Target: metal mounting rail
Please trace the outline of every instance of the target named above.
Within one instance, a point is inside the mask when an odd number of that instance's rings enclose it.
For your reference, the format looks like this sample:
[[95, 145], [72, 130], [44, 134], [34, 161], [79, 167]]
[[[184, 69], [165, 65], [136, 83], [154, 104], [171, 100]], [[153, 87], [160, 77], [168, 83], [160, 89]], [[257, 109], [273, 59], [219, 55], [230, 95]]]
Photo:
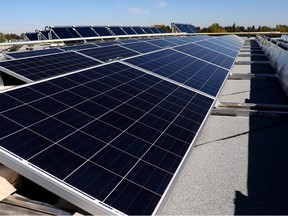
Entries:
[[241, 53], [237, 56], [240, 57], [264, 57], [267, 55], [263, 54], [253, 54], [245, 53]]
[[270, 62], [268, 61], [237, 61], [236, 60], [235, 65], [270, 65]]
[[215, 107], [212, 113], [212, 115], [226, 116], [235, 116], [254, 117], [267, 117], [288, 118], [288, 105], [283, 105], [265, 104], [243, 103], [230, 103], [218, 102], [217, 107]]
[[279, 76], [276, 74], [247, 74], [236, 73], [232, 73], [228, 78], [230, 80], [247, 80], [256, 79], [261, 80], [274, 79], [278, 79]]

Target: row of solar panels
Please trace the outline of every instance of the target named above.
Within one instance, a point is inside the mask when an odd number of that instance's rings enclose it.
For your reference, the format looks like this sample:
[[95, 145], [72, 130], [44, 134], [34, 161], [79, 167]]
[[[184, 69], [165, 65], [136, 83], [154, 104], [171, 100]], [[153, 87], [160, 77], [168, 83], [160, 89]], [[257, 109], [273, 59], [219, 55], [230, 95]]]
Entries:
[[33, 41], [37, 40], [58, 39], [77, 38], [92, 37], [115, 36], [126, 35], [149, 34], [155, 34], [164, 33], [163, 29], [156, 27], [151, 27], [129, 26], [65, 26], [57, 27], [51, 26], [45, 28], [45, 31], [37, 31], [34, 33], [25, 33], [28, 40]]
[[[23, 59], [1, 62], [0, 65], [3, 71], [15, 76], [26, 82], [30, 82], [48, 78], [56, 75], [60, 75], [64, 72], [70, 72], [97, 65], [103, 63], [152, 52], [159, 51], [164, 48], [173, 48], [173, 52], [176, 50], [210, 62], [218, 66], [228, 69], [231, 67], [238, 52], [238, 48], [233, 44], [231, 45], [229, 41], [225, 41], [224, 38], [211, 38], [207, 36], [197, 36], [193, 37], [184, 37], [180, 38], [176, 37], [158, 38], [139, 40], [124, 40], [120, 42], [107, 43], [103, 43], [101, 48], [95, 44], [88, 44], [77, 46], [73, 46], [60, 49], [56, 48], [36, 51], [32, 51], [8, 53], [7, 54], [15, 58], [21, 58]], [[164, 56], [171, 51], [164, 50], [161, 52], [151, 53], [151, 56], [160, 54]], [[31, 68], [37, 63], [37, 67]], [[209, 50], [212, 46], [213, 50]]]
[[[281, 48], [287, 51], [288, 51], [288, 44], [285, 40], [285, 36], [282, 35], [281, 39], [279, 40], [275, 40], [277, 39], [270, 38], [266, 36], [262, 36], [262, 37], [268, 39], [266, 40], [273, 42], [271, 43], [275, 44]], [[284, 37], [284, 41], [283, 39]]]
[[172, 32], [175, 33], [183, 32], [190, 33], [199, 33], [199, 32], [194, 25], [190, 24], [173, 23], [172, 23], [171, 25], [172, 27]]
[[29, 79], [32, 83], [19, 88], [8, 90], [0, 93], [1, 101], [0, 113], [1, 123], [0, 162], [80, 207], [92, 214], [112, 214], [143, 215], [156, 214], [162, 202], [190, 151], [199, 132], [212, 109], [218, 94], [244, 42], [236, 36], [210, 37], [204, 36], [149, 39], [85, 49], [64, 52], [24, 58], [0, 63], [0, 70]]

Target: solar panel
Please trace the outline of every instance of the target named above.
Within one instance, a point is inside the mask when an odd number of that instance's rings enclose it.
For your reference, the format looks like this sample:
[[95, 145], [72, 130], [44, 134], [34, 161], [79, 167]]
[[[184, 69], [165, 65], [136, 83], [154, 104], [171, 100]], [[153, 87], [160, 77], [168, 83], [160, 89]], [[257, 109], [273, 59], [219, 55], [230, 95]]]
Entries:
[[30, 82], [48, 78], [51, 77], [90, 67], [100, 64], [100, 62], [83, 56], [79, 54], [72, 52], [64, 52], [62, 53], [36, 57], [9, 61], [4, 62], [0, 62], [0, 70], [10, 74], [17, 77], [22, 80], [26, 82]]
[[179, 30], [178, 31], [182, 32], [193, 33], [198, 33], [198, 31], [195, 27], [195, 26], [188, 24], [182, 24], [176, 23], [172, 23], [173, 26], [177, 26], [175, 27]]
[[51, 30], [57, 35], [59, 39], [74, 38], [78, 38], [82, 37], [73, 29], [73, 27], [68, 26], [70, 27], [51, 27]]
[[158, 33], [164, 33], [164, 31], [162, 32], [159, 31], [159, 28], [154, 27], [150, 27], [150, 29], [153, 33], [157, 34]]
[[122, 27], [123, 30], [129, 35], [133, 35], [138, 34], [131, 28], [133, 27]]
[[74, 27], [77, 32], [83, 37], [97, 37], [98, 35], [94, 32], [90, 26], [85, 26], [81, 27]]
[[[176, 37], [164, 37], [163, 40], [176, 44], [176, 45], [187, 44], [188, 41], [183, 40], [182, 38]], [[189, 42], [191, 42], [190, 40]]]
[[92, 27], [95, 32], [100, 36], [112, 36], [111, 32], [105, 27], [103, 26], [95, 26], [97, 27]]
[[6, 53], [7, 56], [10, 57], [14, 58], [14, 59], [30, 57], [44, 55], [58, 53], [64, 52], [61, 49], [53, 48], [50, 49], [36, 50], [33, 51], [11, 52]]
[[168, 191], [172, 181], [179, 170], [179, 166], [188, 154], [197, 133], [212, 107], [214, 100], [210, 98], [120, 63], [114, 63], [31, 85], [18, 89], [0, 93], [1, 100], [5, 105], [0, 108], [2, 125], [0, 146], [1, 162], [8, 165], [17, 164], [14, 168], [19, 172], [39, 183], [44, 182], [45, 187], [93, 214], [99, 213], [99, 209], [106, 213], [139, 215], [156, 214], [163, 197]]
[[38, 39], [38, 33], [32, 32], [26, 32], [25, 35], [28, 39], [30, 41], [37, 41]]
[[126, 35], [126, 34], [120, 26], [119, 27], [115, 26], [110, 26], [109, 29], [116, 35]]
[[218, 38], [214, 38], [210, 40], [212, 43], [216, 43], [217, 44], [225, 47], [235, 51], [239, 52], [240, 48], [241, 48], [241, 44], [240, 43], [238, 44], [233, 44], [233, 42], [229, 42], [223, 39], [226, 37], [220, 37]]
[[131, 27], [137, 34], [146, 34], [141, 27], [138, 27], [135, 26]]
[[147, 70], [180, 83], [214, 96], [217, 95], [227, 76], [229, 70], [221, 68], [211, 64], [179, 52], [167, 49], [168, 50], [161, 50], [161, 51], [137, 57], [132, 58], [125, 60], [127, 62], [136, 66]]
[[230, 70], [235, 60], [235, 58], [230, 57], [221, 53], [211, 50], [207, 48], [202, 47], [195, 44], [187, 44], [189, 45], [185, 45], [174, 48], [174, 49], [185, 53], [207, 61]]
[[92, 57], [100, 60], [104, 62], [110, 61], [112, 60], [121, 59], [127, 57], [133, 56], [139, 54], [139, 53], [133, 51], [120, 46], [115, 45], [113, 46], [109, 46], [91, 49], [81, 50], [79, 52]]
[[205, 40], [207, 41], [202, 41], [198, 42], [199, 45], [212, 49], [216, 51], [230, 56], [234, 58], [238, 55], [238, 52], [217, 44], [216, 43], [212, 43], [210, 40]]
[[148, 27], [142, 27], [142, 28], [145, 32], [145, 33], [149, 34], [153, 34], [153, 31]]
[[49, 38], [49, 32], [47, 31], [41, 31], [39, 32], [41, 40], [48, 40]]
[[144, 41], [142, 42], [132, 43], [120, 45], [123, 47], [129, 48], [130, 49], [141, 53], [145, 53], [158, 50], [160, 49], [159, 47], [145, 42]]

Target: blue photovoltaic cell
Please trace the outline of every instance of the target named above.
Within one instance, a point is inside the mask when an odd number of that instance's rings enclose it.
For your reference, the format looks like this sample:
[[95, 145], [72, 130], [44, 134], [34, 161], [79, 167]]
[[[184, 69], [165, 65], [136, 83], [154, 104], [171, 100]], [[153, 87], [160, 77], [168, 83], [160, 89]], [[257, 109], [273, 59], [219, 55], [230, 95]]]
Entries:
[[211, 64], [202, 61], [178, 52], [171, 50], [164, 50], [157, 52], [138, 57], [136, 57], [126, 60], [125, 61], [136, 66], [141, 67], [145, 69], [178, 82], [199, 90], [204, 92], [213, 96], [217, 95], [229, 71]]
[[99, 62], [75, 53], [73, 52], [63, 52], [63, 53], [37, 57], [24, 59], [14, 60], [4, 62], [0, 62], [0, 66], [13, 72], [25, 78], [35, 81], [67, 73], [94, 66], [100, 64]]
[[92, 57], [100, 60], [104, 62], [111, 60], [120, 59], [127, 57], [133, 56], [138, 54], [138, 53], [120, 46], [115, 45], [113, 46], [109, 46], [92, 49], [83, 50], [79, 51], [79, 52]]
[[160, 48], [151, 44], [147, 43], [143, 41], [144, 42], [133, 43], [121, 45], [123, 47], [125, 47], [141, 53], [145, 53], [158, 50], [162, 48]]
[[234, 58], [233, 58], [209, 49], [204, 47], [199, 46], [195, 44], [188, 44], [190, 45], [185, 45], [173, 48], [177, 50], [185, 53], [202, 59], [215, 64], [223, 67], [227, 69], [230, 69], [232, 66], [235, 60]]
[[51, 54], [64, 52], [62, 50], [55, 48], [51, 48], [53, 49], [47, 49], [31, 51], [16, 52], [10, 53], [8, 52], [6, 55], [10, 56], [16, 59], [21, 58], [22, 58], [37, 56]]
[[[54, 177], [54, 181], [64, 182], [66, 186], [81, 192], [94, 205], [96, 199], [124, 214], [139, 215], [153, 214], [176, 171], [215, 100], [117, 62], [111, 64], [24, 87], [19, 89], [0, 93], [1, 102], [8, 105], [1, 107], [0, 117], [5, 126], [1, 131], [1, 138], [0, 147], [4, 150], [27, 160], [26, 169], [30, 168], [30, 164]], [[43, 173], [41, 181], [48, 180]], [[24, 91], [23, 95], [18, 93]]]

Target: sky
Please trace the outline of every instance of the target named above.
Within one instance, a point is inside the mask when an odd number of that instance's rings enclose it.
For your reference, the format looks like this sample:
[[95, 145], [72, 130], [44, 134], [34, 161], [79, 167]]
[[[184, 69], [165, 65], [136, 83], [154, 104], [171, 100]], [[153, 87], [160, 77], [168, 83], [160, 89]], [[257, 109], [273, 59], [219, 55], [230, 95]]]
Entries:
[[171, 22], [180, 23], [187, 23], [202, 27], [207, 27], [214, 23], [218, 23], [222, 26], [232, 26], [234, 22], [240, 26], [250, 26], [255, 25], [255, 27], [266, 25], [274, 28], [278, 24], [283, 24], [288, 25], [288, 0], [187, 0], [43, 0], [0, 0], [0, 32], [7, 33], [14, 33], [19, 34], [25, 32], [34, 32], [35, 29], [42, 30], [47, 26], [72, 25], [134, 25], [149, 26], [157, 24], [171, 25]]

